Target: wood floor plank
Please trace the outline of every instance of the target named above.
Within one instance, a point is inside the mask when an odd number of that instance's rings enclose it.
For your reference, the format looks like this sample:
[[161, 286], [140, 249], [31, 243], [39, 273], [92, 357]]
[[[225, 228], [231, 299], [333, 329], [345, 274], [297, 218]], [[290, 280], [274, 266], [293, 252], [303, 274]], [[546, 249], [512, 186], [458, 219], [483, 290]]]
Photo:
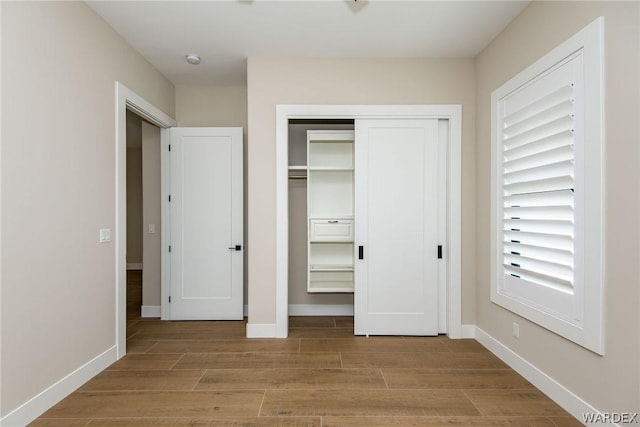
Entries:
[[94, 419], [89, 423], [89, 427], [193, 427], [271, 427], [275, 426], [286, 427], [321, 427], [321, 417], [226, 417], [224, 418], [128, 418], [106, 419]]
[[478, 342], [473, 339], [446, 339], [442, 341], [444, 347], [451, 351], [458, 352], [488, 352], [488, 350]]
[[234, 389], [333, 389], [337, 390], [356, 389], [386, 389], [386, 385], [379, 369], [218, 369], [207, 371], [195, 388], [199, 390]]
[[354, 320], [353, 316], [337, 316], [333, 319], [335, 319], [335, 323], [337, 328], [349, 328], [353, 329], [354, 324]]
[[128, 320], [127, 323], [127, 328], [132, 327], [133, 327], [141, 322], [141, 320], [139, 319], [135, 320]]
[[163, 332], [168, 331], [194, 331], [205, 332], [217, 329], [246, 329], [246, 320], [230, 321], [167, 321], [156, 319], [151, 320], [141, 320], [136, 326], [142, 329], [142, 330], [151, 331], [155, 330]]
[[387, 383], [389, 388], [393, 389], [424, 388], [422, 389], [437, 388], [460, 389], [513, 389], [534, 388], [531, 384], [521, 376], [512, 370], [508, 369], [388, 369], [382, 369], [382, 373]]
[[28, 425], [28, 427], [85, 427], [92, 420], [88, 419], [77, 419], [65, 418], [61, 419], [45, 418], [38, 418]]
[[408, 352], [341, 352], [343, 367], [348, 368], [371, 368], [375, 367], [384, 368], [419, 368], [442, 369], [500, 369], [509, 368], [503, 362], [491, 353], [477, 352], [470, 353], [456, 352], [430, 352], [426, 353]]
[[502, 416], [570, 416], [567, 412], [541, 392], [532, 388], [531, 390], [464, 390], [465, 393], [483, 415]]
[[417, 340], [406, 341], [401, 337], [374, 337], [368, 338], [356, 336], [345, 338], [335, 338], [301, 339], [300, 351], [303, 352], [407, 352], [446, 352], [450, 351], [445, 346], [442, 340], [427, 337]]
[[141, 331], [138, 329], [134, 326], [135, 327], [127, 327], [126, 332], [126, 338], [129, 339], [133, 338]]
[[135, 338], [149, 340], [201, 340], [224, 339], [238, 339], [245, 338], [246, 330], [241, 328], [211, 328], [213, 329], [203, 331], [199, 330], [190, 331], [188, 330], [169, 330], [165, 331], [160, 329], [143, 329], [138, 331], [134, 336]]
[[193, 390], [196, 385], [205, 372], [204, 370], [108, 370], [102, 372], [82, 386], [79, 391], [119, 391], [152, 390]]
[[577, 419], [573, 417], [569, 416], [570, 417], [549, 417], [549, 418], [555, 427], [580, 427], [584, 425], [584, 424]]
[[197, 353], [185, 354], [175, 366], [174, 369], [232, 369], [236, 368], [240, 369], [247, 368], [257, 369], [266, 368], [286, 368], [290, 369], [307, 368], [340, 368], [340, 357], [338, 353], [269, 353], [252, 352], [248, 353]]
[[157, 320], [143, 320], [136, 324], [132, 329], [137, 331], [134, 336], [139, 339], [156, 340], [209, 340], [216, 339], [245, 338], [246, 332], [246, 321], [178, 321], [172, 322]]
[[113, 370], [153, 370], [170, 369], [182, 356], [182, 354], [127, 354], [126, 356], [112, 364], [106, 369]]
[[245, 338], [241, 339], [213, 340], [206, 341], [198, 340], [158, 341], [156, 345], [149, 349], [148, 353], [197, 353], [242, 352], [299, 352], [299, 340], [268, 339], [250, 340]]
[[433, 426], [437, 427], [450, 426], [491, 427], [555, 427], [548, 418], [540, 417], [432, 417], [425, 416], [417, 417], [337, 417], [330, 416], [322, 418], [323, 427], [380, 427], [395, 426], [410, 427]]
[[138, 333], [134, 336], [139, 339], [160, 340], [204, 340], [238, 338], [245, 338], [246, 332], [246, 323], [243, 321], [211, 321], [171, 322], [156, 320], [150, 320], [140, 322], [133, 327]]
[[138, 339], [134, 337], [127, 340], [126, 344], [126, 348], [127, 354], [136, 353], [145, 353], [157, 342], [153, 340], [148, 340]]
[[239, 416], [257, 415], [263, 398], [263, 391], [217, 391], [181, 392], [172, 392], [76, 392], [72, 394], [44, 414], [44, 418], [104, 418], [127, 417], [206, 417]]
[[[335, 328], [336, 326], [334, 317], [330, 316], [290, 316], [289, 319], [289, 328], [308, 327], [316, 327], [314, 328], [322, 327]], [[354, 326], [352, 324], [347, 326]]]
[[289, 334], [288, 334], [290, 338], [337, 338], [352, 337], [354, 334], [353, 327], [335, 328], [310, 328], [306, 327], [304, 328], [289, 328]]
[[384, 416], [410, 416], [423, 415], [460, 416], [479, 415], [477, 410], [461, 391], [457, 390], [267, 390], [265, 396], [260, 415], [271, 416]]

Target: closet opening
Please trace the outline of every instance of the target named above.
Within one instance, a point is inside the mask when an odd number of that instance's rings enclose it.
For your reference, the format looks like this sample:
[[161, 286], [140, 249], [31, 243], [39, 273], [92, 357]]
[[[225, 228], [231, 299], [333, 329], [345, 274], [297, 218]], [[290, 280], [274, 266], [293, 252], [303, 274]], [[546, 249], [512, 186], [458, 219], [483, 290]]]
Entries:
[[338, 320], [342, 327], [353, 325], [353, 335], [406, 335], [425, 336], [446, 333], [451, 339], [472, 336], [461, 320], [461, 105], [276, 105], [276, 274], [275, 325], [247, 328], [249, 337], [286, 337], [296, 330], [289, 330], [290, 316], [295, 316], [291, 328], [309, 323], [309, 318], [297, 316], [316, 316], [317, 321], [334, 316], [354, 315]]
[[288, 124], [288, 246], [288, 316], [354, 316], [353, 271], [353, 141], [354, 119], [289, 119]]

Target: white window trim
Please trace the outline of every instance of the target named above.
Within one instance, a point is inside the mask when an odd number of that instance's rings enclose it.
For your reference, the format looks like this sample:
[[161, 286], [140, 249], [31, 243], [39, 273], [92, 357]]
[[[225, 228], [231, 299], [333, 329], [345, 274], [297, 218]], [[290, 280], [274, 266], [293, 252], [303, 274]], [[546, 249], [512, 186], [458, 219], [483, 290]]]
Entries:
[[[600, 17], [591, 23], [496, 90], [492, 94], [492, 140], [491, 215], [491, 301], [576, 343], [599, 354], [604, 354], [604, 308], [605, 200], [604, 78], [604, 18]], [[503, 246], [502, 241], [501, 175], [499, 169], [502, 146], [498, 142], [498, 101], [580, 50], [584, 60], [584, 149], [580, 149], [582, 154], [576, 153], [576, 177], [582, 176], [581, 187], [587, 189], [586, 194], [576, 196], [576, 203], [582, 205], [576, 212], [576, 274], [577, 290], [572, 297], [581, 299], [577, 303], [583, 306], [583, 316], [579, 322], [568, 322], [539, 307], [501, 291]]]

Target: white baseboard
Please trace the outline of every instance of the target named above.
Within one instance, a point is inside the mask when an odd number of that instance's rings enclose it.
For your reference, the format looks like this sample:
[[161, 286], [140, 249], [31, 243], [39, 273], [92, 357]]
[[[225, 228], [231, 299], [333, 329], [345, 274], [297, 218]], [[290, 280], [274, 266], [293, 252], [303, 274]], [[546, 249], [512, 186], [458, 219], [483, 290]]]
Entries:
[[127, 263], [126, 269], [129, 270], [143, 270], [143, 264], [141, 263]]
[[149, 305], [142, 305], [141, 310], [141, 317], [144, 318], [160, 318], [161, 316], [161, 306]]
[[588, 413], [602, 413], [549, 376], [544, 372], [523, 358], [477, 326], [475, 328], [475, 339], [494, 354], [544, 393], [560, 406], [580, 421], [583, 422], [583, 414]]
[[354, 316], [354, 306], [351, 304], [340, 304], [336, 305], [324, 304], [289, 304], [288, 309], [289, 316]]
[[278, 336], [277, 332], [277, 328], [275, 323], [269, 324], [255, 324], [247, 323], [246, 332], [247, 338], [274, 338]]
[[25, 426], [34, 420], [63, 399], [100, 372], [117, 360], [117, 351], [115, 345], [101, 354], [58, 381], [5, 416], [0, 421], [0, 425], [9, 427], [14, 426]]
[[461, 325], [461, 334], [460, 338], [466, 339], [471, 338], [475, 338], [476, 336], [476, 326], [474, 325], [465, 324]]

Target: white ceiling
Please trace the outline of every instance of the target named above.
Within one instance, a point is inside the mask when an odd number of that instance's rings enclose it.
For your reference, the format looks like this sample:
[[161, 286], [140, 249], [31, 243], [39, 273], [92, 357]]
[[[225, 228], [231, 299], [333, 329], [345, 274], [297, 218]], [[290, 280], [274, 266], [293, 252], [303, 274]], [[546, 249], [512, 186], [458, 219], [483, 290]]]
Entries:
[[[316, 0], [281, 1], [257, 0], [211, 1], [88, 1], [89, 5], [151, 63], [175, 84], [246, 85], [246, 57], [307, 57], [374, 58], [474, 57], [526, 7], [529, 1], [478, 1]], [[185, 57], [189, 52], [201, 55], [202, 61], [198, 66], [186, 64]]]

